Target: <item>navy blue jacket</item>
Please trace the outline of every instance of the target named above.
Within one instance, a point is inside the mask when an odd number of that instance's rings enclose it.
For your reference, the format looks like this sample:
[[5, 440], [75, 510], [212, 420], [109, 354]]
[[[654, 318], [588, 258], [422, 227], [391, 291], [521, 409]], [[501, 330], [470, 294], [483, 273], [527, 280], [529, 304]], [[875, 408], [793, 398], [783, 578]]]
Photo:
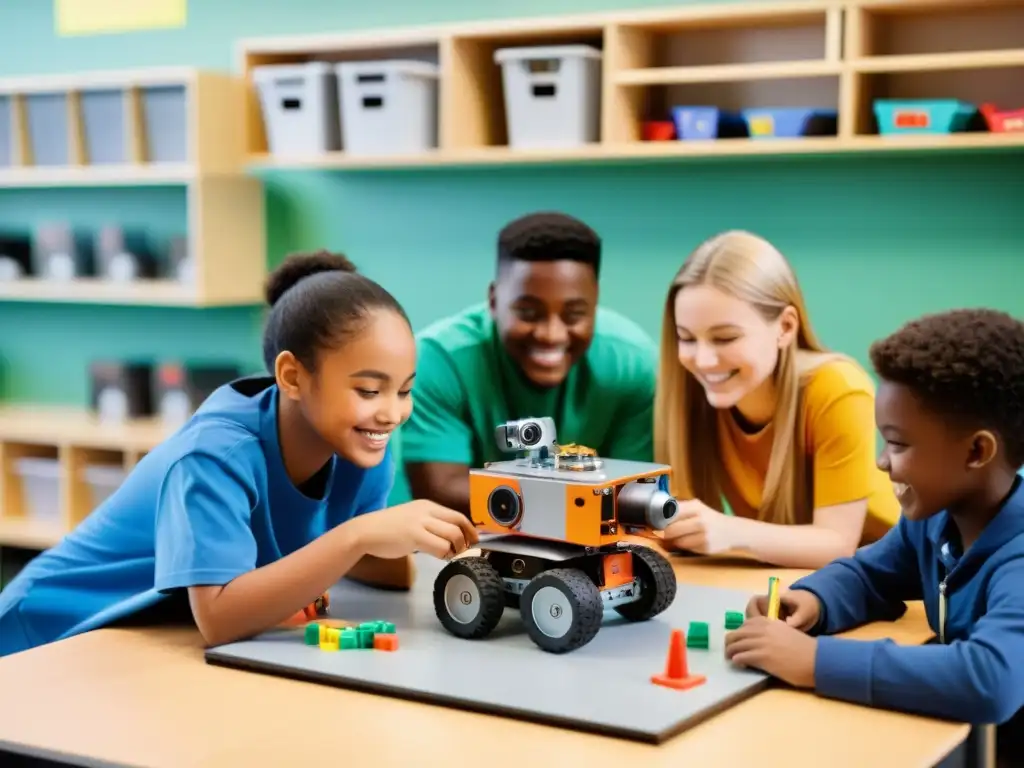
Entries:
[[[813, 592], [821, 600], [821, 616], [812, 633], [818, 635], [815, 669], [816, 691], [822, 696], [972, 724], [1001, 724], [1011, 719], [1024, 705], [1024, 485], [1019, 477], [1012, 493], [1002, 509], [965, 554], [957, 552], [951, 519], [946, 511], [918, 523], [902, 519], [882, 539], [794, 583], [793, 588]], [[929, 624], [938, 637], [938, 643], [903, 647], [890, 640], [864, 641], [829, 636], [868, 622], [899, 619], [907, 609], [903, 601], [923, 600]]]

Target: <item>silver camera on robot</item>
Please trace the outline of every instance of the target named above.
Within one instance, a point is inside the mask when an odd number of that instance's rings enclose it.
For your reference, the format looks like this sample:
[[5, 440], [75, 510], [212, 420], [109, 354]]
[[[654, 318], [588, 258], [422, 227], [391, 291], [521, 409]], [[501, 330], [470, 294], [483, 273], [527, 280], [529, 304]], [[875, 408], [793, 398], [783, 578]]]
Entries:
[[543, 448], [554, 449], [557, 441], [557, 434], [554, 420], [548, 417], [520, 419], [506, 422], [496, 428], [495, 435], [496, 442], [499, 449], [506, 452], [521, 451], [538, 451]]

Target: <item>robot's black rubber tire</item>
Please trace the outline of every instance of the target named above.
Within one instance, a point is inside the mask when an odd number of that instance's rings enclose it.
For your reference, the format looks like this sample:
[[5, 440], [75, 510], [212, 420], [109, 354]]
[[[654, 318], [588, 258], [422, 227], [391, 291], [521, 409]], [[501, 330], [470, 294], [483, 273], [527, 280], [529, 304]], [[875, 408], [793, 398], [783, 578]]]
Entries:
[[[603, 617], [603, 603], [597, 586], [584, 572], [574, 569], [552, 569], [535, 576], [525, 588], [520, 599], [520, 614], [530, 638], [543, 650], [553, 653], [563, 653], [575, 650], [589, 643], [596, 635], [600, 629]], [[571, 615], [564, 617], [566, 610]]]
[[654, 549], [641, 545], [629, 545], [628, 549], [633, 553], [633, 573], [641, 581], [641, 597], [635, 602], [616, 606], [615, 610], [626, 619], [632, 621], [646, 621], [661, 613], [669, 607], [675, 599], [677, 591], [677, 580], [671, 564], [666, 558]]
[[501, 620], [505, 606], [505, 590], [503, 581], [495, 568], [485, 557], [467, 557], [454, 560], [447, 564], [437, 576], [434, 586], [433, 601], [436, 615], [443, 627], [452, 634], [463, 639], [480, 639], [490, 634]]

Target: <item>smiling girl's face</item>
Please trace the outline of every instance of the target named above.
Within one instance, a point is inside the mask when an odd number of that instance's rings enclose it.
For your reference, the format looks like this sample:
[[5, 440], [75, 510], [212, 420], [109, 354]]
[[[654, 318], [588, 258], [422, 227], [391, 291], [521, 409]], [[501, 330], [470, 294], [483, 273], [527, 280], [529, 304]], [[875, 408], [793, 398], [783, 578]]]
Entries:
[[675, 297], [674, 310], [679, 362], [701, 383], [710, 404], [719, 409], [738, 407], [743, 411], [742, 403], [765, 397], [765, 388], [770, 389], [772, 375], [776, 367], [781, 347], [790, 342], [796, 330], [796, 314], [791, 310], [784, 311], [776, 320], [769, 321], [750, 304], [709, 285], [694, 285], [681, 289]]

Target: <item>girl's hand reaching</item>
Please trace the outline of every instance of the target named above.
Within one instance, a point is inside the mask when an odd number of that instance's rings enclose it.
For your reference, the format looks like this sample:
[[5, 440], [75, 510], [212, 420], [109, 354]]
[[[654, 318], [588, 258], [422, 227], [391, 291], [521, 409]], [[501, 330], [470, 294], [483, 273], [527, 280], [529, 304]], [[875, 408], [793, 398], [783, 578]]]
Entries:
[[410, 502], [359, 516], [345, 524], [355, 536], [358, 548], [363, 554], [385, 559], [399, 558], [417, 552], [424, 552], [440, 559], [449, 559], [475, 546], [480, 541], [476, 529], [465, 515], [427, 500], [415, 500]]

